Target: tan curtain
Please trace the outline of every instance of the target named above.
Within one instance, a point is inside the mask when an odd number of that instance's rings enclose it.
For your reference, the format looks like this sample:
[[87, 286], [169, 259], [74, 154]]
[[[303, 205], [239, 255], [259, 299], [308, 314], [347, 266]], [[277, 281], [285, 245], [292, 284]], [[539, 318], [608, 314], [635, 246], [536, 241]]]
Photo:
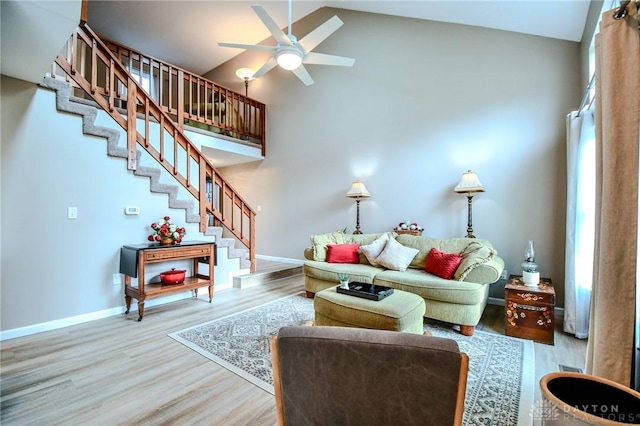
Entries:
[[627, 17], [623, 20], [613, 19], [613, 10], [603, 14], [599, 32], [596, 36], [596, 200], [596, 224], [593, 291], [592, 296], [586, 372], [615, 381], [626, 386], [630, 385], [634, 330], [636, 280], [638, 259], [638, 182], [640, 103], [640, 35], [635, 4], [631, 2], [627, 9]]

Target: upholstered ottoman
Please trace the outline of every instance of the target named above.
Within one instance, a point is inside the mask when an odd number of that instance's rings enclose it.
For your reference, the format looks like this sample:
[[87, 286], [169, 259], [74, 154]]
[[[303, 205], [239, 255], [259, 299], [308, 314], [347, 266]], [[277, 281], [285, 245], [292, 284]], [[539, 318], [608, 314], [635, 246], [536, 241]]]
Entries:
[[331, 287], [315, 294], [314, 302], [315, 318], [315, 325], [322, 326], [338, 326], [387, 330], [423, 334], [423, 318], [426, 310], [424, 298], [414, 294], [396, 289], [393, 294], [380, 301], [375, 301], [344, 294], [336, 292], [336, 287]]

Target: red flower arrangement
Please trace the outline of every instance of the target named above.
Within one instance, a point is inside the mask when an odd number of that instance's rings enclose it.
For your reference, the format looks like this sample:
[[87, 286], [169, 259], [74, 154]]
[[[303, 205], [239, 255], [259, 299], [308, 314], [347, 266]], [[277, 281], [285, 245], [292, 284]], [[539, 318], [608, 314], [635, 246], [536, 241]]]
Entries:
[[152, 234], [148, 236], [148, 241], [154, 241], [159, 242], [163, 240], [173, 239], [176, 243], [180, 243], [186, 233], [186, 229], [184, 227], [180, 227], [170, 222], [170, 216], [165, 216], [157, 222], [152, 223], [150, 226], [153, 232]]

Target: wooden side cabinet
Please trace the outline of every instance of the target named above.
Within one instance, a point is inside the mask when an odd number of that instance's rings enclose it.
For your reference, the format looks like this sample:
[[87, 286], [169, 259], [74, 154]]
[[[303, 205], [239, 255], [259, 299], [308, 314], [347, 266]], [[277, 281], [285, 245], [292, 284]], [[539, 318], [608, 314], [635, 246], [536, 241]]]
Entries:
[[[144, 305], [146, 299], [182, 292], [186, 290], [192, 290], [197, 298], [197, 288], [208, 287], [209, 302], [212, 302], [214, 283], [215, 243], [211, 242], [197, 241], [184, 241], [179, 245], [161, 245], [154, 243], [131, 245], [125, 245], [121, 248], [120, 257], [120, 271], [125, 277], [124, 293], [126, 306], [125, 314], [129, 314], [132, 297], [138, 300], [138, 321], [142, 320], [144, 313]], [[187, 275], [183, 283], [170, 285], [159, 283], [149, 283], [145, 281], [145, 269], [148, 264], [180, 260], [193, 259], [191, 276]], [[199, 264], [208, 264], [208, 271], [207, 275], [199, 273]], [[132, 285], [132, 278], [137, 278], [137, 285]]]
[[533, 340], [537, 342], [554, 345], [554, 321], [555, 291], [550, 278], [541, 278], [538, 286], [525, 286], [521, 276], [511, 275], [505, 287], [505, 334], [509, 336]]

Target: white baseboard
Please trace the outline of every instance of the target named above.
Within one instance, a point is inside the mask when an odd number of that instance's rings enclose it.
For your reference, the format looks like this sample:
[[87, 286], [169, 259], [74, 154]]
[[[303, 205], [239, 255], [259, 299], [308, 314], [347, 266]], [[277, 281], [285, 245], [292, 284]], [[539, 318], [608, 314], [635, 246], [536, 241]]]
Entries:
[[489, 297], [487, 303], [493, 305], [505, 306], [505, 300], [503, 299], [493, 297]]
[[304, 262], [304, 260], [287, 258], [270, 256], [256, 254], [256, 258], [260, 258], [260, 259], [276, 261], [285, 263], [289, 263], [302, 265]]
[[[4, 331], [0, 331], [0, 342], [7, 340], [62, 328], [95, 320], [123, 314], [126, 309], [124, 305], [123, 306], [111, 308], [67, 318], [60, 319]], [[181, 293], [145, 300], [145, 309], [188, 298], [193, 298], [191, 291], [186, 291]], [[137, 303], [133, 298], [129, 315], [137, 315]], [[218, 292], [231, 287], [230, 283], [218, 286], [216, 284], [215, 291]], [[204, 298], [209, 296], [204, 292]], [[199, 297], [203, 297], [201, 292]]]
[[[58, 329], [91, 321], [124, 314], [125, 306], [123, 306], [111, 308], [67, 318], [60, 319], [4, 331], [0, 331], [0, 342], [7, 340], [39, 333]], [[190, 291], [147, 300], [145, 303], [145, 309], [179, 300], [193, 297]], [[287, 263], [299, 264], [303, 264], [304, 260], [259, 255], [255, 256], [259, 258]], [[228, 282], [223, 284], [216, 284], [215, 289], [216, 292], [232, 287], [233, 278], [230, 276]], [[133, 299], [130, 315], [134, 315], [137, 310], [136, 300]]]
[[122, 307], [117, 307], [67, 318], [46, 322], [4, 331], [0, 331], [0, 341], [3, 341], [11, 339], [30, 335], [62, 328], [69, 326], [104, 318], [124, 313], [124, 306]]

